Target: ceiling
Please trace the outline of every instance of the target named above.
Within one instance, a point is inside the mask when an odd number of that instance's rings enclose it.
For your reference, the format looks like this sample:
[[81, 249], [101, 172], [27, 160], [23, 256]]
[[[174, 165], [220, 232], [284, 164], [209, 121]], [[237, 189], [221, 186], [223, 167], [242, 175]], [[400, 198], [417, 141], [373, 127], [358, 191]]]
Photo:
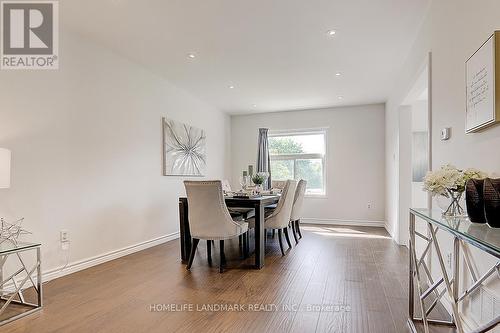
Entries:
[[[176, 85], [222, 110], [232, 114], [277, 111], [384, 102], [417, 34], [430, 0], [142, 0], [64, 0], [60, 5], [62, 24], [109, 47], [118, 53], [147, 67]], [[332, 37], [327, 32], [332, 29], [337, 32]]]

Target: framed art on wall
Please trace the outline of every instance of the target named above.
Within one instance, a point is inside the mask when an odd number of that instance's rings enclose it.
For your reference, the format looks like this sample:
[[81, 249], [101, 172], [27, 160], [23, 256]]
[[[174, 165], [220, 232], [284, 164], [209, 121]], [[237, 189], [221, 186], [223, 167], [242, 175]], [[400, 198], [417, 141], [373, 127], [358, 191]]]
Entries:
[[204, 176], [206, 171], [206, 135], [204, 130], [167, 118], [162, 118], [163, 136], [163, 172], [164, 176]]
[[496, 31], [466, 62], [466, 133], [476, 132], [494, 124], [500, 121], [500, 96], [499, 91], [496, 85], [497, 78], [500, 78], [500, 31]]

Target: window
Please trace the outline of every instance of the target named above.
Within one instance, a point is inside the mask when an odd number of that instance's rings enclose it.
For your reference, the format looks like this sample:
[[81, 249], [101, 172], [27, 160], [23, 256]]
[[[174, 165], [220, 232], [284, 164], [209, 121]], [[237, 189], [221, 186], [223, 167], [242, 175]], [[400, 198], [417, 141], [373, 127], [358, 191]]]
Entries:
[[269, 147], [271, 162], [271, 170], [272, 180], [303, 179], [307, 181], [306, 195], [326, 195], [325, 188], [325, 174], [326, 130], [309, 130], [307, 131], [281, 132], [271, 133], [269, 137]]

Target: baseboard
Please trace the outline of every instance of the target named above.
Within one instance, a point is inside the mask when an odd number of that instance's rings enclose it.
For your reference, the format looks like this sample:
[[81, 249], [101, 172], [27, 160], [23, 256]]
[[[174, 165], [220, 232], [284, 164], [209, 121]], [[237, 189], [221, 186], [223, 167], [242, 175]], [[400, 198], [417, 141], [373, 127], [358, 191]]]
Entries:
[[300, 221], [305, 224], [315, 224], [336, 225], [355, 226], [378, 227], [385, 227], [385, 221], [360, 220], [335, 219], [328, 219], [308, 218], [302, 218]]
[[[180, 236], [179, 232], [175, 232], [167, 235], [165, 235], [149, 240], [99, 255], [85, 259], [70, 263], [66, 267], [62, 266], [57, 268], [42, 272], [42, 280], [44, 283], [54, 279], [68, 275], [94, 266], [140, 251], [150, 248], [175, 239], [179, 238]], [[8, 292], [14, 290], [12, 282], [5, 284], [4, 290]], [[27, 283], [25, 287], [30, 287], [31, 283]]]
[[44, 281], [49, 281], [53, 279], [77, 272], [81, 270], [95, 266], [130, 254], [156, 246], [174, 239], [179, 238], [179, 232], [161, 236], [153, 239], [142, 242], [116, 250], [86, 259], [74, 262], [70, 264], [65, 268], [61, 267], [44, 272], [42, 276]]
[[384, 227], [388, 233], [391, 237], [392, 238], [394, 239], [394, 236], [391, 231], [391, 227], [388, 223], [388, 221], [385, 221], [384, 223]]

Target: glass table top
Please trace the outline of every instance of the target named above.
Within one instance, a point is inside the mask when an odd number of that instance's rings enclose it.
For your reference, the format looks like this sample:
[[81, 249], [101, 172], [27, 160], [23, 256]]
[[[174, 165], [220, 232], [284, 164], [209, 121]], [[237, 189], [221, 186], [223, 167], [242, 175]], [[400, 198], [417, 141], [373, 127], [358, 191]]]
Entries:
[[21, 250], [25, 250], [31, 248], [35, 248], [41, 246], [41, 244], [37, 243], [17, 242], [17, 244], [11, 241], [7, 240], [0, 240], [0, 255]]
[[491, 228], [485, 223], [473, 223], [466, 217], [443, 217], [441, 210], [435, 210], [411, 208], [410, 211], [417, 216], [433, 224], [454, 234], [458, 237], [500, 258], [500, 228]]

